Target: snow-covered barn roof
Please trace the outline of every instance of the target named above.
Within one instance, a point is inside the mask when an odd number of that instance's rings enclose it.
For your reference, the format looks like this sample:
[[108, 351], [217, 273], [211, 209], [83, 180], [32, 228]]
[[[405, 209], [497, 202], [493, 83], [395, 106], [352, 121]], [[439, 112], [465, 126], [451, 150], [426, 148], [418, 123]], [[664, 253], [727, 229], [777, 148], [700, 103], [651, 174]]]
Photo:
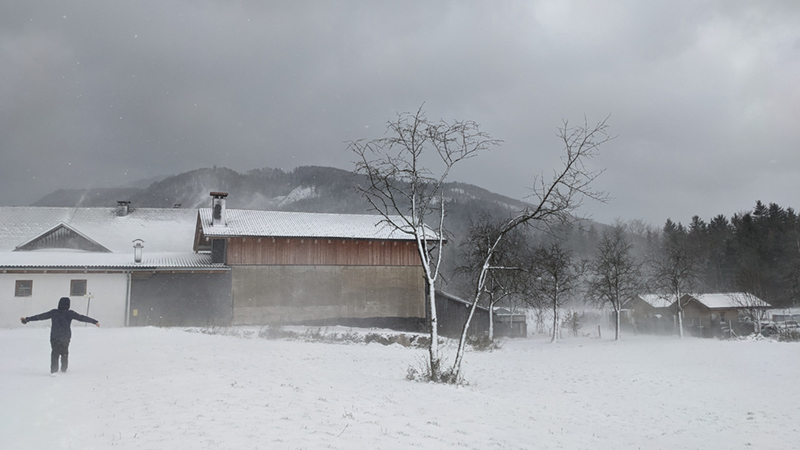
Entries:
[[[227, 209], [225, 226], [212, 226], [212, 209], [203, 207], [199, 211], [199, 219], [204, 237], [275, 237], [308, 238], [364, 239], [373, 240], [414, 240], [413, 236], [399, 231], [384, 221], [382, 216], [359, 214], [341, 214], [271, 211]], [[426, 226], [426, 232], [430, 239], [437, 239], [437, 234], [430, 228]]]
[[640, 294], [639, 296], [641, 300], [642, 300], [651, 306], [655, 308], [666, 308], [671, 306], [675, 302], [675, 298], [671, 298], [657, 294]]
[[770, 304], [750, 294], [742, 293], [713, 293], [709, 294], [699, 294], [689, 296], [693, 299], [710, 309], [750, 308], [770, 308]]
[[19, 247], [51, 232], [61, 225], [115, 253], [132, 253], [132, 240], [143, 239], [146, 252], [192, 252], [196, 215], [195, 209], [162, 208], [132, 208], [126, 216], [118, 216], [116, 208], [17, 207], [0, 207], [0, 251], [12, 251]]

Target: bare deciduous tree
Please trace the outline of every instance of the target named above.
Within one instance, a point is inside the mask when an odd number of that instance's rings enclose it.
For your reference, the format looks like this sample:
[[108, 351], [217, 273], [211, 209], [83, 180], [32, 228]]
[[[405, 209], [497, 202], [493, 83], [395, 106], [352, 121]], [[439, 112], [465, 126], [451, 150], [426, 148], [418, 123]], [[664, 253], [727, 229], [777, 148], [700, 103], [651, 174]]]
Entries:
[[652, 272], [651, 284], [655, 291], [663, 298], [670, 300], [675, 298], [676, 302], [679, 338], [684, 338], [683, 313], [683, 304], [682, 299], [683, 295], [692, 292], [699, 281], [700, 261], [696, 254], [692, 252], [687, 244], [685, 235], [671, 231], [665, 227], [661, 249], [659, 253], [650, 263]]
[[559, 310], [574, 294], [580, 287], [580, 283], [584, 270], [584, 265], [573, 260], [573, 254], [556, 242], [545, 248], [540, 248], [535, 252], [533, 274], [536, 279], [532, 286], [535, 297], [539, 299], [539, 303], [551, 309], [553, 316], [553, 326], [551, 342], [557, 342], [559, 338], [560, 318]]
[[[530, 275], [525, 269], [524, 257], [527, 246], [525, 236], [518, 230], [511, 230], [496, 248], [491, 259], [486, 283], [483, 288], [483, 295], [486, 307], [492, 312], [497, 303], [511, 296], [520, 295], [525, 289], [525, 279]], [[501, 223], [487, 215], [482, 215], [470, 223], [468, 234], [461, 244], [461, 258], [462, 264], [456, 268], [456, 272], [472, 278], [479, 276], [486, 258], [486, 250], [495, 240], [500, 230]], [[494, 340], [494, 314], [489, 314], [489, 339]]]
[[594, 260], [590, 263], [589, 270], [588, 293], [593, 302], [599, 305], [609, 304], [614, 309], [615, 323], [615, 340], [620, 340], [620, 318], [621, 306], [624, 301], [639, 293], [642, 279], [638, 264], [632, 252], [632, 245], [626, 236], [623, 227], [618, 225], [602, 233], [596, 252]]
[[747, 292], [728, 293], [732, 304], [737, 306], [741, 311], [748, 315], [753, 324], [755, 334], [761, 334], [761, 323], [767, 320], [769, 304], [760, 299], [755, 295]]
[[[438, 323], [436, 311], [435, 283], [439, 275], [445, 238], [445, 204], [442, 191], [442, 185], [453, 167], [458, 163], [474, 156], [500, 143], [479, 129], [479, 125], [473, 121], [437, 122], [428, 121], [421, 106], [415, 113], [402, 113], [387, 124], [387, 137], [368, 141], [360, 140], [349, 142], [348, 149], [358, 156], [355, 172], [366, 175], [368, 182], [361, 191], [374, 210], [383, 217], [383, 221], [402, 233], [408, 234], [414, 237], [424, 273], [428, 299], [427, 312], [430, 337], [429, 353], [430, 377], [432, 381], [450, 381], [441, 379], [441, 359], [438, 348]], [[425, 225], [428, 218], [434, 218], [437, 224], [430, 228]]]
[[587, 168], [588, 160], [595, 156], [602, 145], [614, 138], [607, 134], [606, 119], [591, 127], [586, 121], [580, 126], [572, 126], [566, 121], [558, 128], [557, 135], [563, 146], [563, 164], [561, 168], [553, 171], [553, 178], [536, 177], [531, 198], [534, 199], [531, 207], [525, 209], [506, 221], [498, 227], [498, 232], [493, 241], [487, 243], [484, 254], [484, 260], [476, 280], [473, 300], [469, 315], [463, 327], [452, 372], [457, 378], [460, 374], [470, 323], [488, 281], [494, 255], [508, 233], [520, 226], [538, 224], [542, 226], [556, 222], [571, 223], [577, 220], [573, 212], [587, 199], [603, 201], [607, 198], [605, 193], [592, 189], [591, 184], [603, 172]]

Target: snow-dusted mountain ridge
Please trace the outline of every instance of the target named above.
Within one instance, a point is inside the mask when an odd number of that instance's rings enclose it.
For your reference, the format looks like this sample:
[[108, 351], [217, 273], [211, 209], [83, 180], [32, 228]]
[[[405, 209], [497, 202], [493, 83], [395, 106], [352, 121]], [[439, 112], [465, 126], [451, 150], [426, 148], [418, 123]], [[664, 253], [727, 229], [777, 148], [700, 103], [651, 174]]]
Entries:
[[[178, 205], [183, 208], [207, 207], [210, 203], [209, 191], [223, 191], [229, 193], [228, 206], [232, 208], [249, 209], [341, 213], [369, 213], [370, 207], [355, 187], [364, 183], [364, 178], [347, 171], [330, 167], [304, 166], [290, 171], [268, 168], [256, 169], [241, 173], [225, 168], [203, 168], [157, 180], [144, 187], [130, 186], [100, 189], [62, 189], [47, 195], [36, 201], [32, 206], [80, 206], [84, 207], [115, 206], [117, 200], [129, 200], [132, 207], [172, 207]], [[453, 182], [446, 184], [445, 196], [451, 205], [450, 210], [455, 216], [464, 217], [471, 215], [466, 210], [496, 214], [507, 214], [525, 207], [524, 203], [466, 183]]]

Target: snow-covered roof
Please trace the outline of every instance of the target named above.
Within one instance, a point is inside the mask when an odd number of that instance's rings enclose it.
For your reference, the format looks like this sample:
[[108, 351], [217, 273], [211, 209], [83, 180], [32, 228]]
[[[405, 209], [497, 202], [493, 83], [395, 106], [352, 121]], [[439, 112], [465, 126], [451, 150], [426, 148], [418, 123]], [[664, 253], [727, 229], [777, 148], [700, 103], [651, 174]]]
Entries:
[[138, 238], [144, 240], [145, 252], [192, 252], [193, 242], [197, 211], [193, 209], [163, 208], [132, 208], [126, 216], [118, 216], [116, 208], [14, 207], [0, 207], [0, 252], [13, 250], [56, 228], [61, 224], [115, 253], [128, 253], [132, 251], [132, 241]]
[[160, 268], [195, 269], [224, 268], [222, 264], [211, 264], [211, 255], [190, 252], [170, 253], [153, 253], [143, 252], [141, 263], [135, 263], [132, 250], [127, 253], [101, 253], [77, 251], [44, 251], [40, 250], [28, 252], [12, 252], [0, 254], [0, 266], [4, 269], [35, 269], [39, 268], [54, 269], [137, 269]]
[[[414, 240], [413, 236], [399, 231], [384, 221], [381, 215], [313, 213], [227, 209], [225, 226], [212, 226], [212, 210], [208, 208], [200, 208], [199, 215], [203, 234], [208, 237], [271, 237], [315, 238], [367, 239], [372, 240]], [[427, 226], [425, 231], [431, 239], [436, 239], [436, 233]]]
[[[451, 301], [457, 303], [461, 304], [466, 307], [472, 307], [472, 302], [463, 299], [457, 296], [437, 289], [435, 292], [436, 297], [446, 299]], [[477, 309], [489, 312], [488, 311], [488, 308], [484, 306], [478, 305]]]
[[640, 294], [639, 297], [645, 302], [651, 306], [655, 308], [666, 308], [671, 306], [675, 302], [675, 298], [669, 298], [668, 296], [664, 296], [657, 294]]
[[759, 307], [768, 308], [772, 305], [750, 294], [742, 293], [713, 293], [707, 294], [692, 295], [691, 297], [708, 308], [711, 309], [724, 309], [750, 307]]
[[[172, 268], [181, 269], [222, 267], [211, 263], [210, 256], [192, 252], [197, 210], [170, 208], [131, 208], [127, 215], [119, 216], [116, 208], [12, 207], [0, 207], [0, 266], [4, 269], [97, 269]], [[77, 237], [91, 246], [77, 245], [85, 250], [77, 250], [74, 245], [66, 245], [70, 248], [51, 248], [63, 245], [58, 239], [66, 233], [70, 236]], [[140, 239], [144, 241], [141, 263], [135, 263], [133, 256], [133, 239]], [[43, 246], [32, 245], [39, 241], [46, 242]]]

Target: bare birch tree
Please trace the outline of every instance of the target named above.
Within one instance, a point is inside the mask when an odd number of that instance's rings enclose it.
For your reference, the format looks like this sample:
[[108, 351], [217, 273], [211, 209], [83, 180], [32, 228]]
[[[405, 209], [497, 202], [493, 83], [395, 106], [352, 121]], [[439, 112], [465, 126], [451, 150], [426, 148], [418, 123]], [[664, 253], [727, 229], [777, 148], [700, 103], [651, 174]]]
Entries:
[[487, 243], [484, 260], [476, 280], [473, 299], [469, 314], [462, 330], [456, 356], [451, 372], [455, 379], [459, 379], [470, 324], [475, 311], [489, 279], [494, 254], [509, 232], [520, 226], [537, 224], [544, 227], [555, 222], [572, 223], [577, 220], [573, 213], [587, 199], [605, 201], [606, 194], [591, 187], [592, 182], [601, 174], [603, 170], [591, 170], [587, 165], [589, 160], [597, 155], [600, 147], [612, 139], [607, 133], [606, 119], [591, 127], [585, 119], [583, 125], [573, 126], [566, 121], [557, 129], [557, 136], [563, 146], [562, 166], [558, 169], [553, 170], [552, 178], [536, 177], [533, 184], [532, 205], [501, 224], [493, 241]]
[[[415, 113], [401, 113], [387, 124], [386, 137], [369, 141], [361, 140], [349, 142], [348, 149], [357, 155], [355, 172], [365, 175], [368, 181], [361, 191], [374, 210], [383, 217], [382, 221], [400, 232], [414, 237], [424, 273], [427, 291], [427, 320], [430, 334], [429, 355], [429, 373], [431, 381], [442, 381], [441, 362], [438, 346], [438, 322], [436, 310], [435, 284], [439, 275], [445, 238], [445, 203], [442, 190], [443, 184], [455, 165], [495, 146], [501, 142], [481, 131], [478, 124], [472, 121], [438, 122], [429, 122], [421, 106]], [[430, 229], [426, 224], [426, 218], [436, 222]]]
[[639, 294], [642, 284], [642, 277], [638, 263], [632, 253], [632, 245], [626, 236], [623, 227], [618, 225], [602, 233], [596, 252], [594, 260], [590, 262], [588, 286], [588, 293], [593, 302], [599, 305], [609, 304], [614, 309], [615, 327], [615, 340], [620, 340], [620, 316], [622, 303], [633, 296]]

